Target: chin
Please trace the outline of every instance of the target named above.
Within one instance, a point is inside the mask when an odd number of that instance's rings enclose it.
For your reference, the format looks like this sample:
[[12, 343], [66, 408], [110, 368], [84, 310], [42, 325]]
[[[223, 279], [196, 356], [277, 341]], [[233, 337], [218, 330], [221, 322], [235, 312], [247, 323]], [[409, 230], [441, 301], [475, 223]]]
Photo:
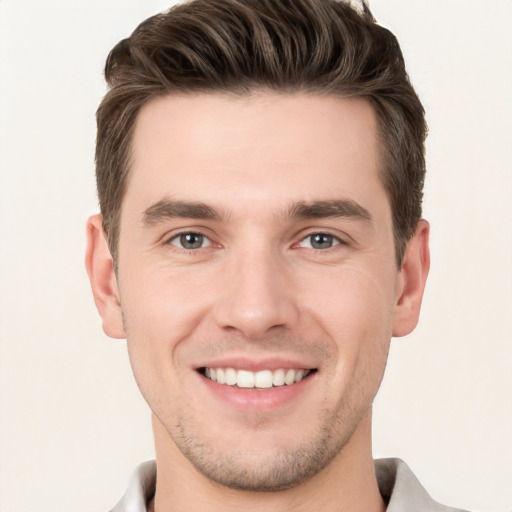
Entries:
[[[304, 441], [295, 441], [294, 445], [290, 445], [289, 438], [285, 446], [277, 446], [277, 438], [282, 436], [282, 431], [272, 443], [272, 433], [263, 436], [253, 433], [224, 439], [223, 447], [219, 446], [220, 439], [201, 441], [199, 436], [191, 435], [190, 428], [186, 431], [178, 425], [178, 428], [169, 433], [176, 446], [200, 474], [220, 485], [231, 489], [255, 492], [277, 492], [295, 487], [310, 479], [327, 467], [340, 453], [349, 441], [355, 428], [348, 431], [346, 427], [333, 429], [325, 425], [318, 428], [313, 437], [309, 432], [302, 431]], [[257, 436], [259, 441], [264, 438], [266, 442], [256, 442], [249, 439], [251, 435]], [[254, 447], [248, 452], [248, 446]]]

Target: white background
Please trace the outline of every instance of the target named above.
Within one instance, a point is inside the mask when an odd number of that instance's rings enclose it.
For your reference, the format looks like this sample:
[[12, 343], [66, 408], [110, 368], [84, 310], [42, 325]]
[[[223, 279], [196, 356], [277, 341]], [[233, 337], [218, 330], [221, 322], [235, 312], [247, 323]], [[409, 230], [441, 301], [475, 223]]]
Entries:
[[[149, 413], [133, 381], [123, 341], [108, 340], [102, 333], [83, 266], [85, 219], [96, 210], [93, 157], [95, 132], [94, 111], [104, 92], [102, 70], [108, 50], [146, 17], [169, 6], [162, 0], [43, 1], [0, 0], [0, 357], [0, 512], [106, 511], [118, 500], [135, 465], [153, 455]], [[386, 377], [375, 407], [375, 456], [400, 456], [408, 462], [433, 496], [441, 502], [484, 512], [512, 511], [512, 296], [512, 230], [511, 226], [512, 166], [512, 0], [372, 0], [374, 15], [399, 36], [413, 81], [426, 107], [430, 129], [425, 214], [432, 224], [432, 269], [420, 325], [414, 334], [405, 339], [394, 340]]]

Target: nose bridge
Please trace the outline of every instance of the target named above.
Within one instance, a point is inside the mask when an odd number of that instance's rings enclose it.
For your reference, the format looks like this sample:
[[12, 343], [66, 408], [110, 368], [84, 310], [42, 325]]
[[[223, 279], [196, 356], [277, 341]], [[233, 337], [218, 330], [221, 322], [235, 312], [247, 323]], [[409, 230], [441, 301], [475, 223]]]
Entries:
[[263, 337], [269, 330], [277, 328], [290, 328], [298, 317], [298, 310], [293, 299], [285, 260], [278, 252], [267, 245], [261, 244], [248, 244], [233, 251], [228, 260], [228, 268], [224, 290], [216, 308], [216, 319], [219, 326], [225, 329], [233, 329], [243, 333], [246, 337], [255, 339]]

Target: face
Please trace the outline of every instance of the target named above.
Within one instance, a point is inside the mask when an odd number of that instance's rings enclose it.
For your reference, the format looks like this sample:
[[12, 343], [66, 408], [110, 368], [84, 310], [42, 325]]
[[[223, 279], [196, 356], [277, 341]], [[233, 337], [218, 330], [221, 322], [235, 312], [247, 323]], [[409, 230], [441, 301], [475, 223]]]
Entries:
[[404, 284], [403, 273], [396, 268], [390, 205], [381, 181], [376, 116], [366, 101], [303, 95], [256, 94], [237, 98], [220, 95], [169, 96], [151, 101], [140, 113], [133, 138], [133, 164], [121, 210], [118, 273], [112, 288], [117, 302], [104, 317], [107, 334], [127, 337], [131, 363], [140, 388], [165, 436], [156, 439], [179, 457], [184, 457], [210, 479], [233, 488], [273, 490], [296, 485], [338, 460], [366, 417], [383, 375], [391, 335], [397, 328]]

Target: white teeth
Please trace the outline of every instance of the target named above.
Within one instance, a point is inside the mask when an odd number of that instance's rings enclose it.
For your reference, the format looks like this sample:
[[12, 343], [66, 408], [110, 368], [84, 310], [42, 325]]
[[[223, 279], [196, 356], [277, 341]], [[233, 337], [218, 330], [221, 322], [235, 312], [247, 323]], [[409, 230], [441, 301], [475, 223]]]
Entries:
[[255, 387], [260, 388], [271, 388], [273, 383], [273, 376], [271, 371], [269, 370], [263, 370], [265, 371], [260, 371], [255, 374]]
[[284, 385], [285, 381], [285, 373], [284, 369], [279, 369], [273, 372], [273, 377], [272, 382], [274, 386], [280, 386]]
[[237, 384], [237, 372], [232, 368], [227, 368], [225, 371], [226, 380], [226, 384], [230, 385], [234, 385]]
[[254, 388], [255, 386], [255, 377], [254, 373], [249, 371], [240, 370], [238, 371], [237, 380], [237, 386], [243, 388]]
[[225, 374], [224, 370], [222, 368], [218, 368], [217, 370], [216, 368], [216, 378], [218, 383], [220, 384], [224, 384], [226, 383]]
[[242, 388], [252, 388], [267, 389], [273, 387], [279, 387], [285, 385], [291, 385], [299, 382], [309, 375], [310, 371], [302, 369], [289, 369], [265, 370], [254, 372], [243, 370], [236, 370], [232, 368], [204, 368], [204, 375], [211, 380], [219, 383]]
[[304, 377], [304, 371], [305, 370], [301, 369], [297, 371], [295, 377], [294, 382], [300, 382]]
[[296, 373], [295, 370], [291, 369], [290, 369], [286, 372], [285, 377], [285, 383], [286, 385], [290, 385], [295, 382], [295, 377]]

